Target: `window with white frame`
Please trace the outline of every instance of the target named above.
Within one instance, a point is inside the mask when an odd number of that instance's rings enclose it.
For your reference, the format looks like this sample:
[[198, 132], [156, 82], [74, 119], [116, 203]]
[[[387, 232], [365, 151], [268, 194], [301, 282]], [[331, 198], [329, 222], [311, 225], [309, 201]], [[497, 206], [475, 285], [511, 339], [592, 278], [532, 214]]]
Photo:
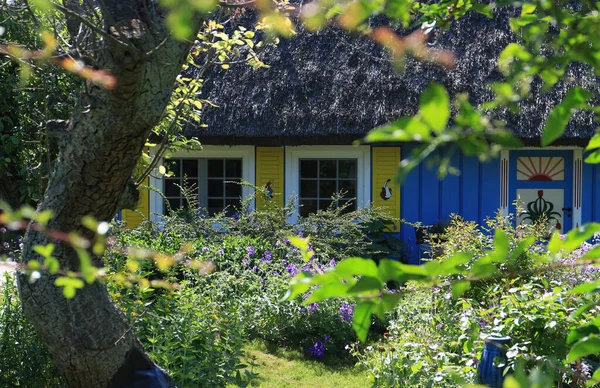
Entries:
[[342, 194], [340, 206], [347, 203], [344, 211], [351, 211], [356, 210], [357, 174], [357, 159], [312, 159], [304, 158], [299, 160], [299, 164], [300, 172], [299, 176], [300, 180], [299, 189], [300, 215], [305, 216], [316, 213], [319, 210], [326, 210], [332, 203], [332, 196], [338, 193]]
[[322, 146], [290, 146], [285, 149], [285, 191], [287, 199], [295, 197], [298, 199], [299, 211], [290, 217], [290, 222], [295, 222], [298, 216], [304, 216], [326, 208], [331, 204], [331, 196], [336, 193], [345, 192], [341, 201], [350, 201], [348, 210], [353, 210], [370, 204], [371, 189], [370, 182], [370, 146]]
[[[242, 186], [238, 183], [242, 182], [242, 158], [202, 158], [198, 159], [182, 158], [173, 158], [165, 160], [165, 164], [174, 175], [164, 178], [164, 193], [171, 209], [175, 210], [189, 205], [181, 188], [192, 188], [197, 197], [199, 207], [207, 210], [208, 214], [213, 215], [227, 209], [231, 212], [240, 204], [242, 193]], [[164, 213], [167, 211], [165, 203]]]

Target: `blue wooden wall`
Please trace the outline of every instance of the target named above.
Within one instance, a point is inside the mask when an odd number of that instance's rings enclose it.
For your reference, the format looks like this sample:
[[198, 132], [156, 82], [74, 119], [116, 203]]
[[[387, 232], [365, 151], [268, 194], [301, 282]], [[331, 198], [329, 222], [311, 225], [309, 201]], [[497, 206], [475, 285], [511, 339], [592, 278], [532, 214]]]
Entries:
[[582, 170], [582, 223], [595, 222], [600, 222], [600, 202], [599, 204], [600, 196], [600, 165], [595, 165], [583, 163]]
[[[421, 164], [407, 176], [401, 187], [401, 217], [409, 222], [421, 222], [425, 225], [431, 225], [439, 222], [449, 221], [451, 213], [459, 214], [467, 220], [483, 223], [486, 217], [491, 217], [497, 212], [500, 202], [500, 164], [498, 158], [487, 163], [482, 163], [476, 158], [458, 154], [453, 157], [451, 165], [461, 171], [460, 175], [448, 175], [442, 180], [438, 179], [436, 165], [430, 168], [427, 161]], [[407, 243], [409, 252], [409, 262], [418, 264], [419, 248], [415, 243], [415, 233], [413, 227], [403, 225], [401, 229], [401, 237]], [[412, 151], [415, 145], [403, 145], [402, 150], [402, 156], [407, 157]]]

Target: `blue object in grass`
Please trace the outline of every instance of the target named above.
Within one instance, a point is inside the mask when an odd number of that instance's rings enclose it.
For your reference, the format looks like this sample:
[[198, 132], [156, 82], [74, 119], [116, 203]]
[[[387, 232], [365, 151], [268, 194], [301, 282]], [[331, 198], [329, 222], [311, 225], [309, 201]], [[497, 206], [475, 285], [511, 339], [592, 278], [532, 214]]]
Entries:
[[494, 359], [499, 358], [506, 360], [505, 351], [505, 345], [507, 345], [511, 338], [507, 336], [491, 335], [486, 338], [481, 360], [478, 366], [478, 374], [479, 382], [493, 388], [501, 388], [503, 384], [504, 378], [503, 372], [505, 368], [494, 365]]

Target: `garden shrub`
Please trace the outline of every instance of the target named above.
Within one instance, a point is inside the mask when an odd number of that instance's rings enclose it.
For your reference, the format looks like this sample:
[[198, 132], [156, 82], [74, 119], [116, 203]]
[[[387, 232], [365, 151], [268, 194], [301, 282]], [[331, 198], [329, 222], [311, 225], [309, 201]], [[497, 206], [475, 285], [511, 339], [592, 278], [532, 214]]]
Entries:
[[501, 276], [473, 282], [473, 287], [459, 298], [454, 298], [450, 286], [442, 285], [432, 288], [410, 283], [400, 290], [403, 297], [390, 318], [389, 336], [379, 344], [365, 349], [355, 346], [351, 351], [369, 371], [371, 379], [376, 386], [458, 386], [463, 383], [476, 383], [477, 367], [484, 345], [483, 338], [493, 333], [511, 336], [505, 367], [512, 371], [519, 363], [530, 369], [539, 367], [558, 384], [583, 387], [597, 361], [594, 357], [571, 364], [565, 362], [569, 348], [566, 335], [573, 329], [592, 319], [600, 299], [569, 292], [577, 285], [600, 279], [600, 273], [596, 267], [578, 262], [597, 242], [587, 243], [565, 257], [553, 259], [545, 252], [544, 244], [547, 233], [543, 225], [513, 226], [511, 219], [498, 215], [487, 221], [485, 227], [455, 217], [447, 228], [441, 256], [436, 260], [445, 260], [457, 252], [472, 252], [475, 257], [481, 257], [494, 246], [490, 236], [495, 228], [501, 228], [508, 237], [511, 253], [527, 238], [534, 243], [507, 263], [498, 264]]
[[5, 387], [17, 386], [28, 387], [61, 387], [65, 384], [55, 371], [50, 355], [35, 333], [33, 326], [29, 323], [23, 314], [20, 304], [17, 288], [14, 279], [6, 272], [0, 282], [0, 386]]

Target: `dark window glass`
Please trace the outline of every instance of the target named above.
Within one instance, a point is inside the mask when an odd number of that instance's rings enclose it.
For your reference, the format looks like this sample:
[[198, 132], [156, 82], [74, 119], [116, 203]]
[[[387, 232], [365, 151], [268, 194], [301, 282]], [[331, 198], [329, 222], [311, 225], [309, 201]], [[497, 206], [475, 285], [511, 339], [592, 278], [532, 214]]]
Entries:
[[208, 197], [223, 197], [224, 195], [224, 187], [223, 180], [221, 179], [208, 179], [207, 182], [207, 189]]
[[319, 200], [319, 210], [327, 210], [330, 206], [333, 201], [331, 200]]
[[240, 184], [236, 183], [226, 183], [226, 191], [225, 196], [228, 197], [232, 197], [239, 198], [242, 194], [242, 187]]
[[300, 177], [303, 178], [318, 178], [318, 160], [300, 160]]
[[339, 160], [338, 163], [338, 178], [343, 178], [356, 179], [356, 172], [357, 164], [356, 160]]
[[165, 196], [170, 197], [179, 197], [180, 195], [180, 189], [177, 185], [181, 183], [179, 179], [166, 179], [165, 182]]
[[300, 215], [304, 217], [308, 216], [309, 214], [313, 214], [317, 212], [318, 200], [300, 200]]
[[317, 192], [318, 185], [318, 181], [316, 180], [301, 180], [300, 185], [301, 185], [300, 189], [301, 197], [306, 198], [318, 198], [318, 190]]
[[225, 161], [225, 177], [230, 178], [241, 178], [242, 162], [240, 159], [229, 159]]
[[319, 198], [331, 198], [336, 192], [336, 180], [320, 180], [319, 183]]
[[198, 160], [194, 159], [186, 159], [182, 160], [182, 173], [183, 175], [188, 177], [189, 178], [197, 178], [198, 176]]
[[170, 203], [171, 210], [178, 210], [181, 206], [181, 199], [179, 198], [170, 198], [172, 199], [168, 199], [169, 205]]
[[222, 199], [208, 199], [208, 209], [207, 209], [210, 215], [213, 215], [220, 212], [224, 209], [224, 200]]
[[337, 161], [335, 160], [320, 160], [319, 163], [319, 177], [322, 178], [336, 178], [337, 172]]
[[220, 178], [224, 177], [224, 160], [222, 159], [208, 159], [207, 162], [208, 177], [216, 177]]
[[355, 198], [356, 196], [356, 181], [354, 180], [340, 180], [338, 183], [338, 191], [341, 192], [345, 192], [344, 194], [344, 198]]

